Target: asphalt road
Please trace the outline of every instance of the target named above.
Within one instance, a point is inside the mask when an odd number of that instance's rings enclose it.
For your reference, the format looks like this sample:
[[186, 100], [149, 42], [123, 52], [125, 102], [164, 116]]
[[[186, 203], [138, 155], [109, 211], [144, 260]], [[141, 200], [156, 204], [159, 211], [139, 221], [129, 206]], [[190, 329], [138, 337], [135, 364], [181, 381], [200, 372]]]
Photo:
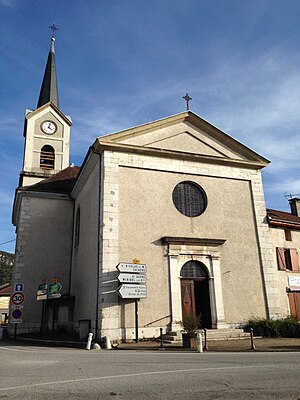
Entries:
[[16, 399], [20, 400], [35, 399], [99, 399], [103, 400], [110, 399], [165, 399], [179, 399], [183, 400], [194, 399], [295, 399], [300, 400], [300, 353], [191, 353], [179, 352], [112, 350], [89, 351], [80, 349], [52, 348], [5, 344], [0, 344], [0, 399]]

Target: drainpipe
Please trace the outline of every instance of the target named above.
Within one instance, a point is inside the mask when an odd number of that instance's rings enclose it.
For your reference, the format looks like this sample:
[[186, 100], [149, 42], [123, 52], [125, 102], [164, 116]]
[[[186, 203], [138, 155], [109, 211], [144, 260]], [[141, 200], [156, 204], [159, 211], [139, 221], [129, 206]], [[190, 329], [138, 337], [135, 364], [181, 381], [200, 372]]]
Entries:
[[99, 175], [98, 188], [99, 192], [98, 197], [98, 235], [97, 242], [98, 246], [97, 253], [97, 270], [96, 277], [97, 275], [96, 294], [96, 308], [95, 331], [95, 338], [96, 342], [98, 340], [99, 322], [99, 297], [100, 281], [99, 283], [100, 277], [100, 250], [102, 250], [102, 243], [101, 236], [102, 238], [101, 231], [101, 227], [102, 221], [101, 216], [102, 204], [101, 206], [102, 192], [101, 178], [102, 174], [102, 159], [101, 154], [98, 154], [99, 158]]

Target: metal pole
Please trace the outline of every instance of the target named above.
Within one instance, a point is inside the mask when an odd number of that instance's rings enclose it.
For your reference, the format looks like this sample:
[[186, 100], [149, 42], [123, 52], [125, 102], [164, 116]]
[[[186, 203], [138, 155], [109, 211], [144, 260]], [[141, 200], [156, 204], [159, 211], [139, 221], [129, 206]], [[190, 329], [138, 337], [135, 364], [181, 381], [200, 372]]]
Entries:
[[17, 330], [17, 323], [15, 323], [14, 332], [14, 340], [16, 340]]
[[163, 328], [160, 328], [160, 348], [163, 348]]
[[139, 340], [138, 335], [138, 299], [135, 299], [135, 340], [137, 344]]
[[203, 350], [208, 350], [207, 337], [207, 328], [204, 328], [204, 345]]
[[42, 311], [41, 320], [40, 335], [43, 336], [44, 319], [45, 304], [45, 300], [42, 300]]
[[53, 300], [52, 307], [52, 337], [54, 337], [54, 333], [55, 319], [55, 314], [56, 306], [55, 308], [55, 303]]
[[251, 344], [251, 350], [255, 350], [256, 349], [254, 343], [253, 332], [253, 328], [250, 328], [250, 332]]

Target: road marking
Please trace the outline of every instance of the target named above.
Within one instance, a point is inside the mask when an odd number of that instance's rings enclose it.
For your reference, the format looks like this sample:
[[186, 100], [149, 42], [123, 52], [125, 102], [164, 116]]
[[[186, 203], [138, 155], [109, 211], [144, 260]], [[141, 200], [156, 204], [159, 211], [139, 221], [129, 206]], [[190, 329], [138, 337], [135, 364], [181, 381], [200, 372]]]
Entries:
[[129, 374], [115, 375], [86, 378], [67, 380], [56, 381], [40, 383], [8, 387], [4, 388], [0, 388], [0, 391], [10, 390], [23, 389], [33, 387], [40, 387], [49, 385], [53, 385], [84, 382], [111, 379], [129, 378], [132, 377], [138, 377], [150, 375], [157, 375], [166, 374], [198, 372], [213, 371], [239, 370], [244, 369], [264, 369], [272, 367], [280, 367], [282, 366], [272, 365], [254, 365], [250, 366], [218, 367], [203, 368], [191, 369], [172, 370], [162, 371], [156, 371], [150, 372]]

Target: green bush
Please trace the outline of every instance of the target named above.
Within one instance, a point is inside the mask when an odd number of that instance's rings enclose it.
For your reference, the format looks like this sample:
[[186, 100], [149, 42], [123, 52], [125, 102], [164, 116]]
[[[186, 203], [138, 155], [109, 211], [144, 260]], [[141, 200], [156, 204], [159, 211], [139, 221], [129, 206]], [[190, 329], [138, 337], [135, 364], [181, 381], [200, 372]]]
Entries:
[[183, 316], [182, 324], [184, 328], [185, 331], [191, 336], [193, 336], [197, 329], [198, 330], [201, 326], [201, 321], [200, 316], [197, 316], [192, 313]]
[[299, 322], [293, 317], [287, 317], [287, 318], [275, 320], [276, 319], [257, 319], [259, 318], [250, 319], [244, 327], [244, 329], [249, 331], [250, 328], [253, 328], [253, 332], [255, 336], [274, 337], [288, 337], [295, 338], [300, 337], [300, 326]]

